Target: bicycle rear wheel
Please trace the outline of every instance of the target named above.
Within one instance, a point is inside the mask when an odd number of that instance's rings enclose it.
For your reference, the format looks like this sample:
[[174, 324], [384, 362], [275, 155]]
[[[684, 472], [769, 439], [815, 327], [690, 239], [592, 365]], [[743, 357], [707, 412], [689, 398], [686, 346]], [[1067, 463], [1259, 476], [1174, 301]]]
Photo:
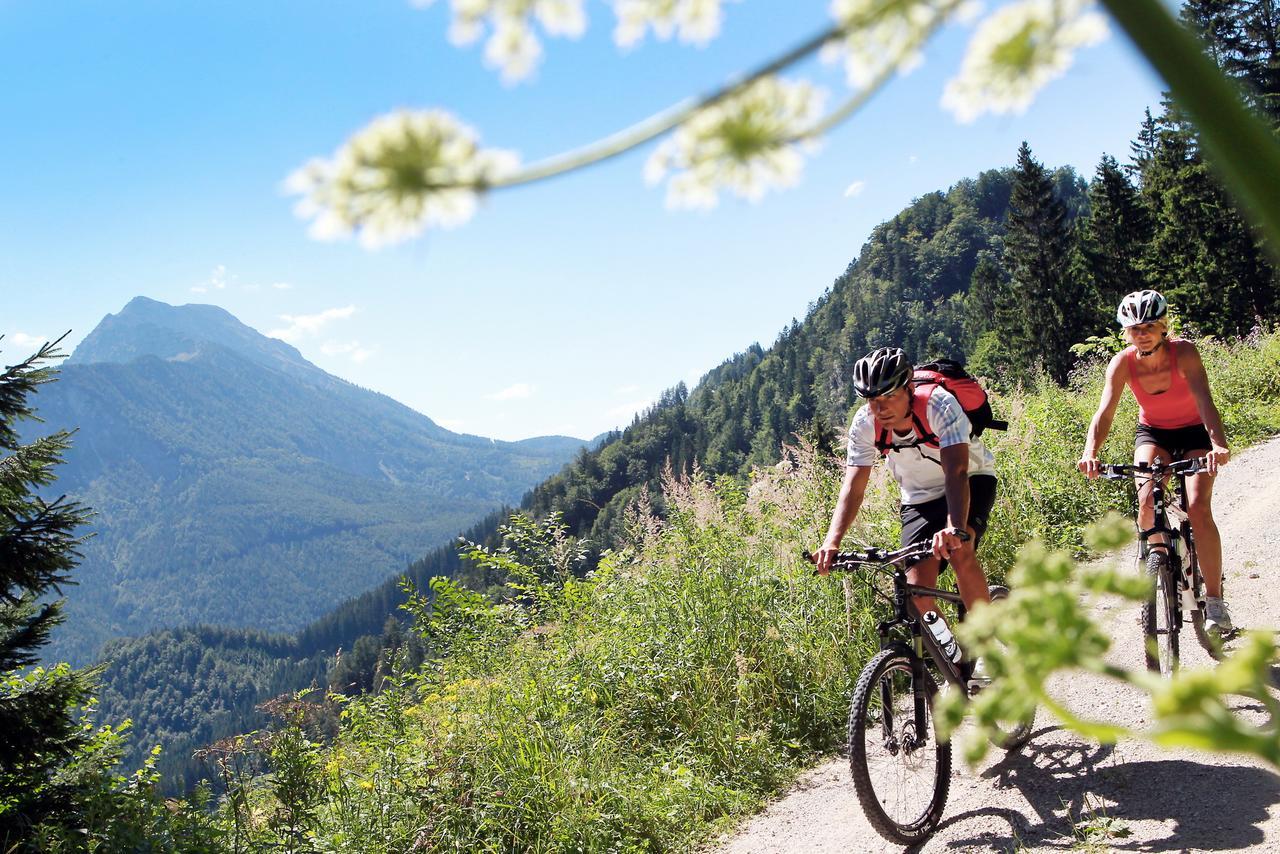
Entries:
[[[998, 734], [992, 736], [990, 740], [994, 746], [1007, 750], [1014, 750], [1025, 744], [1032, 734], [1034, 726], [1034, 715], [1031, 720], [1011, 726], [1001, 725]], [[1001, 585], [989, 585], [989, 595], [992, 603], [1007, 598], [1009, 594], [1008, 588]]]
[[1166, 550], [1153, 548], [1147, 556], [1147, 570], [1154, 582], [1154, 589], [1144, 608], [1143, 618], [1146, 664], [1149, 670], [1169, 676], [1178, 668], [1179, 652], [1178, 624], [1179, 620], [1179, 592], [1170, 567]]
[[853, 695], [848, 726], [850, 766], [858, 799], [870, 824], [886, 839], [908, 845], [928, 838], [939, 825], [948, 793], [951, 764], [951, 744], [938, 741], [934, 728], [931, 705], [937, 688], [927, 669], [923, 671], [925, 698], [922, 721], [917, 721], [911, 658], [896, 649], [881, 650], [863, 669]]

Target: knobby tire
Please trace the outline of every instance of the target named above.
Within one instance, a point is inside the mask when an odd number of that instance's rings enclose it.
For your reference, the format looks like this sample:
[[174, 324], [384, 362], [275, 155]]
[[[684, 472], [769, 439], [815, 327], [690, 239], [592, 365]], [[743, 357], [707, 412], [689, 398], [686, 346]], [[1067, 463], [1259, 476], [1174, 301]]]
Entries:
[[[1030, 721], [1009, 726], [1002, 726], [998, 733], [991, 736], [990, 740], [994, 746], [1006, 750], [1016, 750], [1026, 743], [1033, 733], [1034, 717]], [[1002, 585], [989, 585], [989, 595], [992, 602], [1000, 601], [1008, 597], [1009, 593], [1008, 588]]]
[[1147, 571], [1154, 583], [1154, 588], [1145, 605], [1143, 613], [1146, 665], [1150, 671], [1169, 676], [1179, 667], [1179, 648], [1178, 621], [1180, 604], [1179, 593], [1167, 552], [1163, 549], [1152, 548], [1147, 555]]
[[[927, 839], [939, 825], [948, 795], [951, 769], [951, 744], [938, 741], [931, 707], [938, 687], [927, 669], [922, 670], [926, 695], [925, 745], [913, 750], [910, 745], [916, 738], [915, 703], [912, 688], [912, 659], [899, 650], [886, 648], [876, 655], [863, 669], [853, 695], [848, 726], [850, 767], [859, 802], [870, 824], [884, 839], [908, 845]], [[891, 731], [885, 734], [884, 712], [886, 693], [891, 714]]]

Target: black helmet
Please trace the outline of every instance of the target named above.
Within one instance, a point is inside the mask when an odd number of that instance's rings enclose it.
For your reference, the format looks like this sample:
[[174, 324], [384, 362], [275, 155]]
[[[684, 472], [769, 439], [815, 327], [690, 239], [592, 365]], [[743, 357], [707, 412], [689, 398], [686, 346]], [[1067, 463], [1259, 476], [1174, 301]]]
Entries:
[[896, 348], [880, 348], [868, 354], [856, 362], [853, 369], [853, 386], [859, 395], [868, 399], [887, 394], [907, 385], [912, 375], [913, 366], [902, 349]]
[[1159, 292], [1148, 289], [1133, 292], [1123, 297], [1118, 307], [1116, 317], [1118, 323], [1125, 328], [1135, 325], [1160, 320], [1167, 314], [1167, 301]]

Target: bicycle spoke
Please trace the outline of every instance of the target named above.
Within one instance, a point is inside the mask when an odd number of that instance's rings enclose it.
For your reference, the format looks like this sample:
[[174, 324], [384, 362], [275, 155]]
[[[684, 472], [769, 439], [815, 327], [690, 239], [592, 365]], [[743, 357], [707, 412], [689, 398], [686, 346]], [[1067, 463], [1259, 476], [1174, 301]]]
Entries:
[[909, 843], [927, 837], [939, 822], [950, 782], [950, 744], [938, 744], [927, 704], [924, 721], [917, 721], [910, 659], [889, 649], [872, 659], [859, 680], [850, 711], [850, 759], [855, 787], [867, 818], [886, 839]]

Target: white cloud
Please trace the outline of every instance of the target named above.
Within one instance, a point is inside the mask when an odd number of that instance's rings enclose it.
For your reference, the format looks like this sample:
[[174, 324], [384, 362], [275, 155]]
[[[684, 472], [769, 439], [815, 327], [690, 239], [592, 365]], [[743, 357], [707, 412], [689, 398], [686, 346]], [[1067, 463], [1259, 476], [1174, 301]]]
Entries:
[[[206, 293], [210, 290], [224, 290], [227, 286], [227, 270], [225, 266], [219, 263], [211, 272], [207, 280], [190, 288], [191, 292], [196, 293]], [[238, 277], [232, 276], [233, 280]]]
[[518, 383], [504, 389], [486, 396], [489, 400], [501, 401], [519, 399], [527, 399], [533, 395], [535, 388], [531, 385], [527, 383]]
[[640, 390], [638, 385], [627, 385], [614, 389], [613, 393], [616, 395], [633, 395]]
[[44, 344], [48, 339], [42, 336], [36, 335], [30, 335], [20, 331], [12, 333], [5, 337], [5, 341], [22, 348], [36, 348]]
[[864, 190], [866, 186], [866, 182], [863, 180], [855, 180], [845, 189], [844, 196], [847, 198], [859, 196]]
[[321, 345], [321, 352], [328, 356], [347, 355], [354, 363], [361, 364], [373, 355], [373, 351], [360, 345], [359, 341], [340, 342], [330, 340]]
[[913, 154], [908, 157], [908, 164], [914, 164], [918, 162], [918, 155]]
[[272, 289], [281, 290], [289, 290], [293, 289], [294, 285], [288, 282], [276, 282], [271, 285]]
[[434, 418], [435, 423], [452, 432], [459, 433], [465, 432], [465, 428], [468, 422], [462, 419], [448, 419]]
[[275, 337], [291, 343], [306, 337], [313, 337], [332, 321], [346, 319], [352, 316], [356, 309], [354, 304], [339, 308], [331, 308], [315, 314], [307, 315], [279, 315], [288, 326], [267, 332], [268, 337]]

